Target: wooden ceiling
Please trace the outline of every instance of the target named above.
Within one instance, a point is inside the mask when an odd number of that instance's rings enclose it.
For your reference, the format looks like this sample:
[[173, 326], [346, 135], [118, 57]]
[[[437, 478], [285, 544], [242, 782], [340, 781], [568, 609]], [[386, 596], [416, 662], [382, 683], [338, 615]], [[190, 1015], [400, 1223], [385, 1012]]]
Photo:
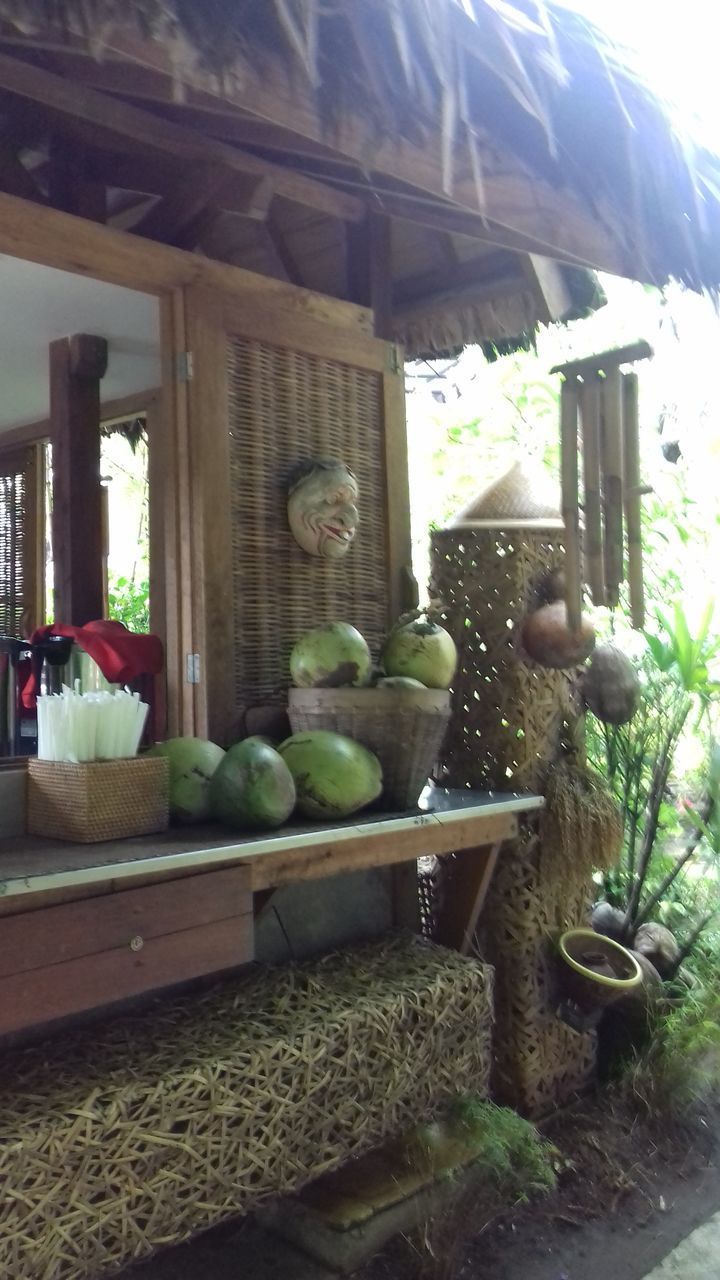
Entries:
[[[522, 218], [520, 231], [415, 188], [399, 178], [386, 177], [381, 200], [369, 187], [360, 167], [335, 147], [294, 132], [285, 125], [254, 117], [224, 98], [194, 89], [180, 105], [170, 76], [117, 56], [97, 63], [89, 54], [16, 38], [0, 40], [0, 191], [303, 286], [373, 307], [379, 336], [404, 338], [437, 309], [476, 306], [466, 340], [508, 339], [507, 325], [518, 325], [518, 332], [567, 313], [572, 304], [563, 275], [554, 264], [537, 257], [547, 252], [545, 218], [538, 218], [539, 236], [530, 235]], [[515, 297], [511, 318], [501, 321], [485, 304]], [[558, 259], [577, 265], [576, 253], [550, 245]]]

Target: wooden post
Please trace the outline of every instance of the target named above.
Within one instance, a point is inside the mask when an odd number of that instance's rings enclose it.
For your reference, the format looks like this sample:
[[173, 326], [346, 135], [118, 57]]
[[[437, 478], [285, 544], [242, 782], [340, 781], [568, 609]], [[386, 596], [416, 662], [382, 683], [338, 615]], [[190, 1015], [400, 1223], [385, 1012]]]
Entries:
[[53, 548], [56, 621], [81, 625], [103, 616], [103, 528], [100, 474], [100, 382], [107, 369], [107, 343], [105, 339], [88, 335], [77, 335], [50, 343], [50, 424], [53, 441]]
[[374, 318], [374, 332], [376, 337], [391, 340], [393, 336], [391, 220], [385, 215], [375, 211], [369, 211], [365, 223], [347, 225], [347, 273], [349, 298], [354, 302], [372, 309]]
[[469, 953], [472, 947], [477, 926], [490, 886], [502, 845], [502, 841], [491, 845], [458, 851], [452, 860], [445, 897], [437, 927], [436, 941], [465, 955]]

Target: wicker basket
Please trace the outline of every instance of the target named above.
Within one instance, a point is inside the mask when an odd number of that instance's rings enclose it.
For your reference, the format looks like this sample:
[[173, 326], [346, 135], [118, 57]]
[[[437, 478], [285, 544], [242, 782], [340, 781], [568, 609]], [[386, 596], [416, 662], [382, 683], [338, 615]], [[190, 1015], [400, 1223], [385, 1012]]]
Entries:
[[82, 843], [90, 843], [150, 834], [166, 830], [169, 821], [168, 808], [169, 775], [168, 762], [164, 757], [142, 757], [81, 764], [49, 761], [33, 758], [28, 761], [28, 830], [30, 834]]
[[376, 754], [382, 765], [384, 782], [383, 797], [389, 807], [403, 810], [414, 807], [438, 757], [450, 716], [450, 695], [448, 691], [418, 688], [332, 689], [290, 689], [288, 713], [293, 732], [321, 729], [331, 730], [358, 741]]

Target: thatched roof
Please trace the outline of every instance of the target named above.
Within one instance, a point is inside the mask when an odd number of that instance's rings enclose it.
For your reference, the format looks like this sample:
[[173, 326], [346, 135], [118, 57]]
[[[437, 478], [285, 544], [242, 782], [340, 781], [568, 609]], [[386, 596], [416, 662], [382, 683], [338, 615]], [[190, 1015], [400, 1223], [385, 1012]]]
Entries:
[[[546, 0], [234, 0], [0, 0], [0, 48], [27, 62], [184, 123], [391, 216], [398, 253], [410, 234], [445, 238], [454, 286], [428, 292], [426, 305], [395, 324], [419, 348], [476, 338], [509, 340], [546, 318], [531, 289], [501, 287], [495, 297], [484, 278], [484, 257], [499, 252], [545, 254], [569, 265], [604, 268], [659, 284], [673, 277], [696, 289], [720, 287], [720, 166], [716, 158], [679, 135], [663, 100], [640, 78], [629, 57], [583, 17]], [[281, 191], [276, 209], [279, 230], [298, 246], [308, 234]], [[400, 311], [407, 311], [412, 289], [401, 263], [395, 275]], [[442, 254], [429, 251], [425, 274], [440, 273]], [[331, 238], [315, 229], [315, 258]], [[475, 267], [463, 283], [462, 267], [471, 260]], [[481, 280], [480, 296], [472, 298], [473, 279]], [[4, 79], [0, 66], [0, 108]]]

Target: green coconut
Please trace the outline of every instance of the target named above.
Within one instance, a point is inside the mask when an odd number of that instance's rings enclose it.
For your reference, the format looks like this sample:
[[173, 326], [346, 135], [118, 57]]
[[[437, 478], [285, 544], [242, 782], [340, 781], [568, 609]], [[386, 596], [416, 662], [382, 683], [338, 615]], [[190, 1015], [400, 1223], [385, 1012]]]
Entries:
[[297, 688], [364, 686], [370, 682], [372, 671], [372, 662], [369, 648], [364, 638], [356, 628], [344, 622], [335, 622], [311, 629], [299, 638], [291, 652], [290, 669], [293, 683]]
[[306, 817], [326, 821], [344, 818], [362, 809], [378, 798], [382, 791], [382, 768], [376, 756], [359, 743], [326, 729], [295, 733], [277, 748], [295, 780], [298, 810]]
[[212, 816], [230, 827], [262, 829], [280, 827], [294, 811], [296, 797], [294, 781], [287, 765], [276, 750], [258, 737], [243, 740], [228, 750], [215, 772], [210, 784], [209, 799]]
[[210, 781], [225, 755], [225, 751], [213, 742], [193, 737], [183, 737], [169, 740], [153, 747], [148, 751], [147, 755], [167, 757], [169, 764], [169, 800], [170, 816], [173, 821], [186, 824], [204, 821], [210, 816], [209, 799], [209, 789]]
[[421, 619], [417, 619], [404, 625], [396, 627], [390, 634], [383, 650], [382, 661], [387, 676], [412, 678], [428, 688], [443, 689], [449, 688], [457, 667], [457, 650], [451, 635], [439, 624]]

